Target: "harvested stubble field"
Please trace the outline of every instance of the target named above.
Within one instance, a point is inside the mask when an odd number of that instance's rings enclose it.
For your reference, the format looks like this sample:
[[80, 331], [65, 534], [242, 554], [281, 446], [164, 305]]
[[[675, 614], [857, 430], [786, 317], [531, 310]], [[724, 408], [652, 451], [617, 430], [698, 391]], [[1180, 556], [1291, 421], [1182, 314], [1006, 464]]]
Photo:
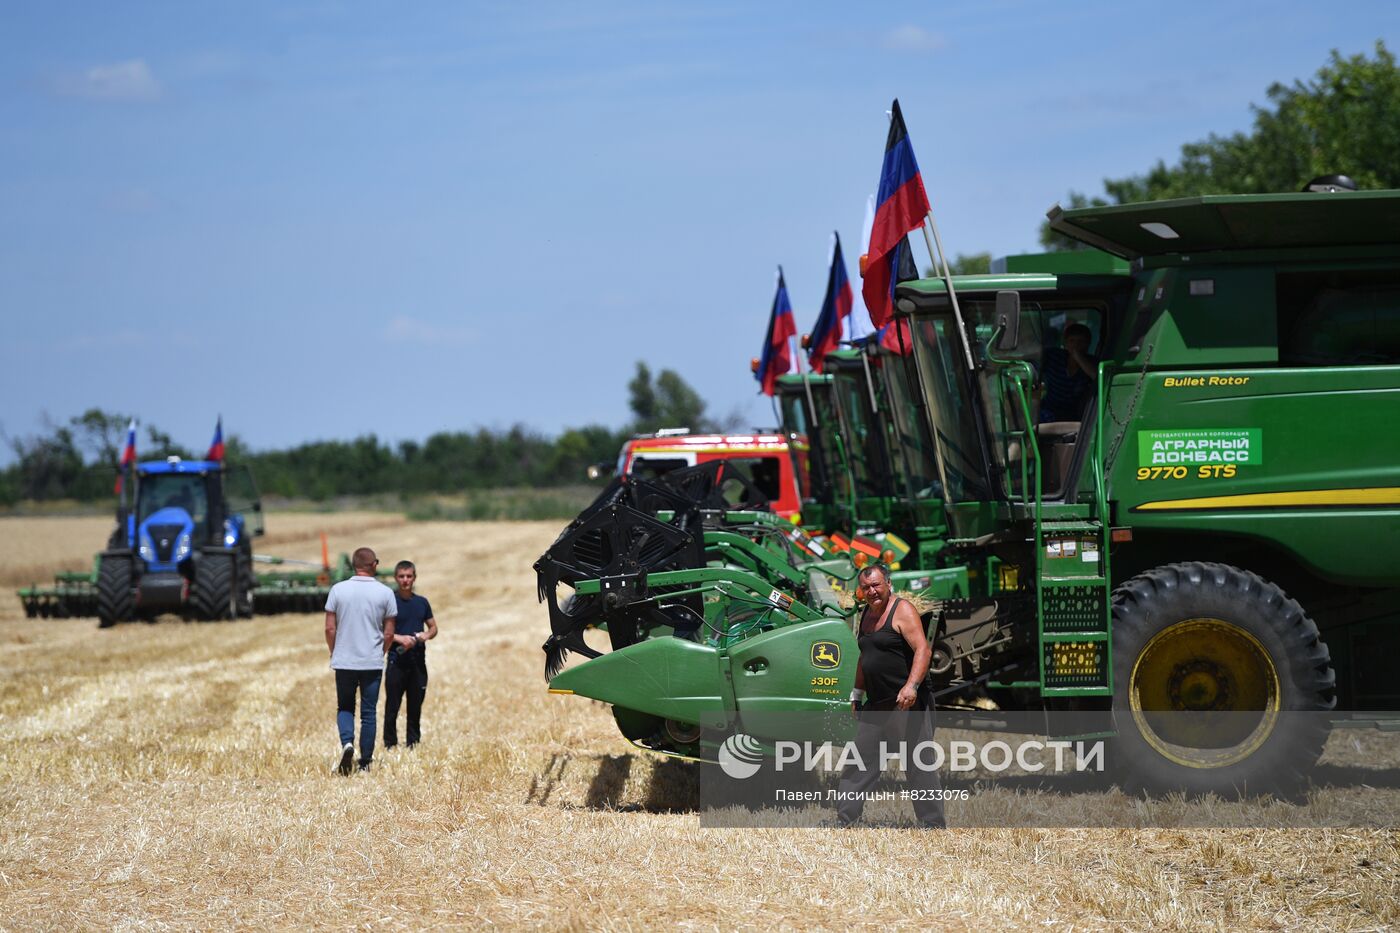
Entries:
[[[949, 830], [700, 829], [691, 767], [630, 752], [603, 706], [543, 692], [541, 645], [548, 627], [529, 567], [558, 531], [559, 523], [408, 523], [384, 516], [271, 516], [271, 551], [293, 557], [318, 557], [317, 530], [329, 529], [334, 551], [369, 543], [386, 561], [412, 557], [443, 630], [431, 649], [424, 745], [413, 752], [379, 753], [374, 771], [344, 779], [329, 773], [335, 749], [334, 698], [318, 614], [246, 622], [130, 624], [99, 632], [94, 620], [27, 621], [9, 595], [0, 611], [0, 826], [0, 927], [31, 930], [216, 928], [520, 926], [636, 928], [841, 927], [863, 922], [949, 927], [1368, 929], [1400, 923], [1400, 836], [1375, 830]], [[84, 566], [107, 528], [94, 520], [0, 519], [0, 563]]]

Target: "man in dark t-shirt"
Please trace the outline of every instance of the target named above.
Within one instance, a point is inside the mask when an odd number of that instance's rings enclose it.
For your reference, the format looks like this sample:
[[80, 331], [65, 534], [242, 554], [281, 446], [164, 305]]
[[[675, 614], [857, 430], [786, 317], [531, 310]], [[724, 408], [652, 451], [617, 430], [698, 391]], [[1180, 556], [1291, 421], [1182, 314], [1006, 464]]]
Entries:
[[407, 714], [406, 745], [413, 748], [420, 740], [420, 714], [428, 683], [425, 642], [437, 635], [437, 626], [430, 603], [425, 597], [415, 594], [416, 568], [412, 562], [404, 560], [397, 563], [395, 570], [397, 589], [395, 596], [398, 610], [393, 649], [389, 652], [385, 680], [386, 705], [384, 729], [384, 746], [389, 749], [397, 745], [397, 716], [401, 701], [407, 697]]
[[1063, 347], [1046, 349], [1043, 355], [1041, 377], [1044, 389], [1039, 418], [1040, 423], [1062, 421], [1080, 421], [1086, 403], [1094, 394], [1097, 375], [1097, 364], [1087, 353], [1093, 334], [1085, 324], [1074, 322], [1064, 328]]
[[[909, 756], [918, 745], [934, 743], [933, 703], [923, 688], [932, 654], [919, 612], [906, 600], [893, 596], [889, 570], [883, 563], [869, 564], [857, 575], [858, 597], [866, 605], [859, 615], [858, 642], [860, 654], [850, 701], [859, 726], [851, 743], [856, 754], [847, 760], [840, 778], [837, 811], [839, 825], [850, 826], [860, 820], [866, 799], [871, 796], [882, 773], [881, 749], [888, 741]], [[916, 816], [922, 825], [933, 829], [946, 827], [941, 785], [936, 771], [914, 766], [905, 771]]]

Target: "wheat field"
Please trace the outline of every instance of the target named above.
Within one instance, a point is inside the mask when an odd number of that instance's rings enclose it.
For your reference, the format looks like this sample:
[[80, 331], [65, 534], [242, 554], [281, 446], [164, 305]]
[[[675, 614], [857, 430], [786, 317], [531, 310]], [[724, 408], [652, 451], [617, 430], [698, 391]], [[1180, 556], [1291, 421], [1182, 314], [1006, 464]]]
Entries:
[[[431, 646], [423, 744], [413, 751], [377, 752], [374, 770], [344, 779], [330, 772], [337, 747], [334, 692], [318, 614], [238, 622], [130, 624], [99, 632], [94, 620], [25, 620], [13, 595], [0, 604], [0, 868], [0, 928], [19, 930], [542, 926], [552, 928], [842, 928], [861, 923], [911, 923], [940, 928], [1377, 929], [1400, 923], [1400, 834], [1374, 830], [1100, 830], [952, 829], [943, 834], [904, 829], [701, 829], [694, 809], [695, 766], [637, 753], [622, 741], [605, 706], [544, 692], [540, 646], [548, 630], [530, 565], [556, 535], [560, 523], [407, 523], [384, 515], [270, 516], [267, 551], [293, 557], [319, 557], [318, 530], [331, 531], [333, 552], [369, 544], [385, 562], [413, 558], [442, 630]], [[96, 520], [0, 519], [0, 557], [5, 568], [85, 566], [107, 530]]]

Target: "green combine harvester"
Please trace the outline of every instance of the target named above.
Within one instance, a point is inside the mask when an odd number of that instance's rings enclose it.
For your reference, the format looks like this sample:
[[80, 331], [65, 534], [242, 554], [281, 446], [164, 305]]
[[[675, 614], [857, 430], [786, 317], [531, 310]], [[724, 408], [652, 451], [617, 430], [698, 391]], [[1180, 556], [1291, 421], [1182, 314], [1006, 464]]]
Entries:
[[[256, 614], [322, 611], [331, 585], [354, 574], [347, 554], [332, 566], [324, 537], [322, 565], [252, 554], [252, 539], [264, 533], [261, 501], [247, 467], [227, 466], [221, 461], [186, 461], [176, 457], [135, 465], [136, 489], [130, 509], [119, 504], [116, 524], [105, 550], [96, 555], [91, 572], [59, 572], [53, 585], [22, 588], [17, 594], [28, 618], [98, 617], [100, 628], [135, 619], [151, 620], [165, 612], [203, 620], [246, 618]], [[255, 563], [304, 566], [311, 569], [256, 573]]]
[[[907, 282], [896, 289], [898, 314], [911, 325], [914, 395], [934, 446], [948, 537], [939, 563], [962, 579], [933, 589], [940, 601], [927, 614], [935, 696], [945, 710], [990, 702], [1003, 710], [1079, 710], [1110, 715], [1117, 737], [1114, 756], [1128, 784], [1187, 788], [1298, 786], [1337, 723], [1395, 728], [1400, 702], [1393, 671], [1400, 644], [1400, 445], [1384, 427], [1400, 387], [1400, 191], [1206, 197], [1050, 212], [1052, 228], [1125, 261], [1096, 268], [1065, 267]], [[611, 703], [622, 735], [641, 747], [687, 757], [713, 758], [717, 742], [739, 730], [760, 740], [779, 738], [783, 713], [845, 709], [858, 654], [847, 614], [824, 598], [820, 584], [787, 587], [710, 560], [687, 524], [606, 511], [568, 529], [538, 564], [556, 642], [582, 643], [583, 628], [554, 612], [557, 590], [594, 605], [588, 624], [607, 626], [612, 650], [550, 675], [550, 690]], [[1064, 334], [1085, 331], [1095, 374], [1078, 408], [1051, 413], [1044, 394], [1065, 362]]]

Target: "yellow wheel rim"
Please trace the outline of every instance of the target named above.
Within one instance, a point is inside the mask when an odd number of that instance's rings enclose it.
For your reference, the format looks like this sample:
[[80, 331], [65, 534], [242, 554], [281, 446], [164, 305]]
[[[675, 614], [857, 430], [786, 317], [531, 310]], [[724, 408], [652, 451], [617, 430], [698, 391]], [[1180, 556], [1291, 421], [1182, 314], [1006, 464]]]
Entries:
[[1138, 731], [1155, 751], [1177, 764], [1202, 769], [1227, 767], [1246, 759], [1263, 745], [1277, 725], [1280, 700], [1279, 678], [1273, 661], [1259, 639], [1237, 626], [1215, 618], [1196, 618], [1175, 623], [1153, 636], [1134, 663], [1129, 686], [1129, 705]]

